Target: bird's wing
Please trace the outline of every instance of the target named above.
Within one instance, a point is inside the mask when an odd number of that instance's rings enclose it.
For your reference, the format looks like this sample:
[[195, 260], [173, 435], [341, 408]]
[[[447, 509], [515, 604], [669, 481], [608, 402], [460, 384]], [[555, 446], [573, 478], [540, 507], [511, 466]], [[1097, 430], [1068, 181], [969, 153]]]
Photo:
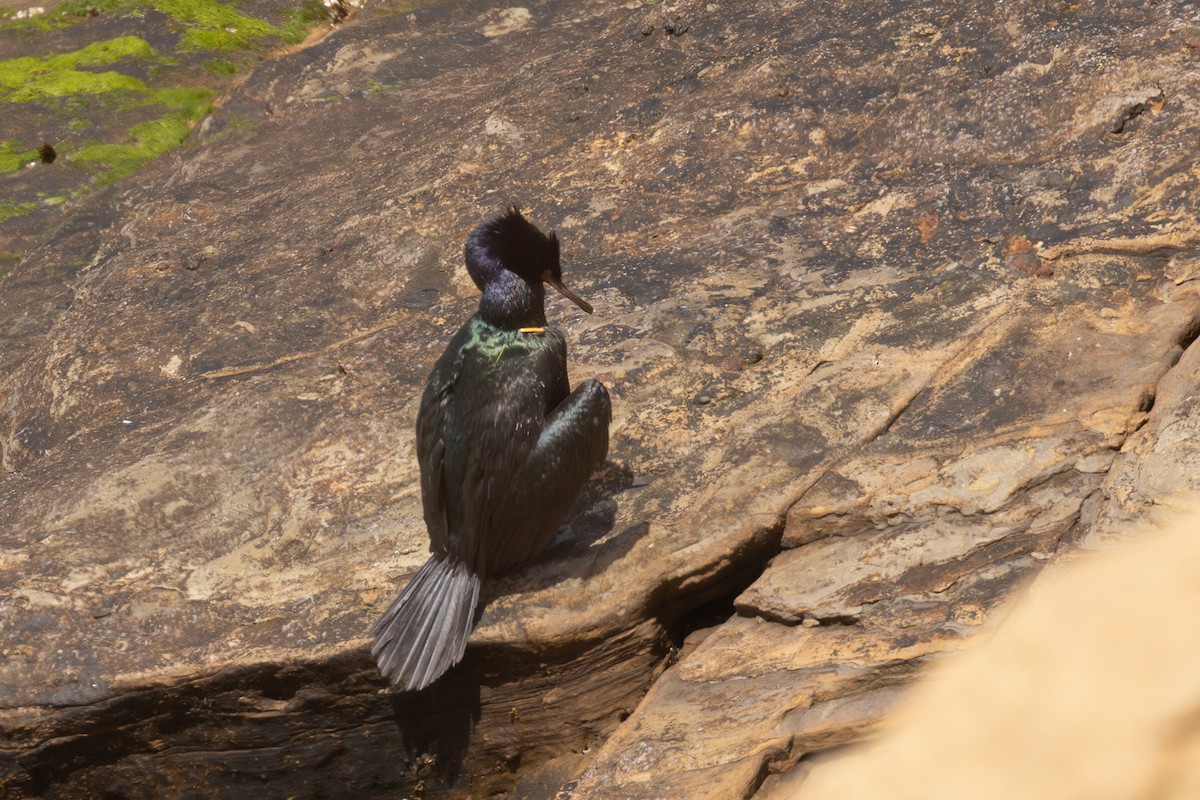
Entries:
[[514, 469], [504, 482], [502, 501], [490, 504], [486, 560], [489, 574], [502, 573], [534, 559], [548, 546], [592, 473], [603, 463], [607, 453], [611, 408], [608, 394], [602, 384], [594, 380], [584, 381], [569, 396], [564, 345], [559, 352], [547, 352], [541, 373], [550, 378], [547, 406], [540, 410], [536, 438], [524, 444], [515, 457]]
[[424, 516], [434, 552], [443, 556], [447, 554], [450, 525], [451, 502], [446, 469], [446, 443], [445, 434], [447, 413], [454, 396], [455, 386], [462, 368], [468, 326], [464, 325], [448, 345], [445, 351], [434, 366], [423, 393], [417, 420], [416, 443], [421, 483]]

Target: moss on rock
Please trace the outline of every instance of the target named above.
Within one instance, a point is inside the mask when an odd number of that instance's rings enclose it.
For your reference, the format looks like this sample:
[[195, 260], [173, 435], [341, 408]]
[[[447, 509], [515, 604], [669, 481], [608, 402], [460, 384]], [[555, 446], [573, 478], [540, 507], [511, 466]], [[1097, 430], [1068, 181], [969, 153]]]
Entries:
[[[73, 197], [127, 176], [143, 164], [186, 140], [192, 127], [211, 110], [214, 97], [243, 66], [255, 62], [272, 49], [299, 42], [324, 18], [318, 1], [308, 0], [292, 10], [217, 0], [67, 0], [43, 15], [19, 19], [0, 11], [0, 51], [6, 40], [18, 45], [13, 58], [0, 60], [0, 114], [21, 120], [21, 129], [6, 131], [8, 139], [0, 143], [0, 174], [14, 172], [38, 157], [36, 149], [44, 136], [62, 156], [49, 173], [31, 175], [23, 196], [7, 197], [0, 222], [46, 206], [38, 191], [51, 191], [58, 197]], [[29, 46], [47, 31], [55, 31], [54, 40], [79, 45], [66, 52], [41, 54]], [[101, 30], [106, 38], [90, 41]]]

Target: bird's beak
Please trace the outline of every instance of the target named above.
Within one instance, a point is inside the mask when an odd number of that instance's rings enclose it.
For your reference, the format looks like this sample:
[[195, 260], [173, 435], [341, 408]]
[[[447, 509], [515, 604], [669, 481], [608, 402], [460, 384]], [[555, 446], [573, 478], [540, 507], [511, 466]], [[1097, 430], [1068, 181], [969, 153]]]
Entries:
[[544, 282], [550, 285], [565, 297], [574, 303], [584, 311], [589, 314], [593, 313], [593, 307], [587, 302], [565, 287], [561, 281], [557, 278], [547, 269], [543, 274], [542, 278]]

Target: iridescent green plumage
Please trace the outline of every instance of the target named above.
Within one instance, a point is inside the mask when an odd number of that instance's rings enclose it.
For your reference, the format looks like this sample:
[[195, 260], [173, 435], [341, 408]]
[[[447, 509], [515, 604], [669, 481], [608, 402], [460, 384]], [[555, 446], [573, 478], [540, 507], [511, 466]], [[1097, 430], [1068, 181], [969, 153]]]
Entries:
[[589, 312], [591, 308], [561, 287], [557, 239], [541, 234], [515, 210], [476, 229], [466, 247], [468, 270], [483, 292], [480, 309], [453, 337], [429, 378], [418, 415], [417, 444], [425, 519], [434, 553], [377, 624], [374, 652], [386, 677], [408, 689], [422, 689], [460, 659], [474, 621], [480, 580], [526, 564], [548, 546], [589, 476], [605, 460], [611, 412], [607, 390], [596, 380], [585, 381], [570, 392], [564, 339], [558, 332], [545, 327], [543, 282], [549, 282]]

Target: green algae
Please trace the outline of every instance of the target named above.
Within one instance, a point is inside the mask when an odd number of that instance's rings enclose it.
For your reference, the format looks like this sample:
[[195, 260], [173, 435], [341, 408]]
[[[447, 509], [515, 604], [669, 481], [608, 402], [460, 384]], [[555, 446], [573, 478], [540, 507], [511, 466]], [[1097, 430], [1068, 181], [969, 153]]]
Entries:
[[[125, 101], [116, 110], [153, 105], [165, 106], [169, 113], [130, 128], [127, 133], [133, 143], [90, 142], [72, 152], [68, 146], [63, 154], [70, 163], [100, 169], [94, 183], [102, 185], [125, 176], [150, 159], [181, 143], [187, 136], [191, 125], [210, 111], [214, 92], [208, 88], [174, 87], [153, 90], [140, 79], [113, 70], [91, 71], [80, 68], [106, 66], [128, 59], [145, 62], [160, 59], [159, 54], [145, 41], [137, 37], [127, 36], [92, 43], [75, 51], [42, 59], [27, 57], [0, 61], [0, 103], [47, 103], [56, 99], [124, 93]], [[38, 156], [36, 151], [17, 151], [15, 142], [0, 151], [0, 172], [10, 172]], [[70, 123], [72, 130], [83, 130], [91, 124], [77, 118]]]
[[67, 0], [50, 13], [27, 19], [0, 21], [0, 25], [9, 30], [30, 30], [47, 31], [69, 26], [99, 14], [123, 13], [136, 16], [144, 15], [146, 9], [153, 9], [174, 19], [183, 28], [178, 45], [180, 52], [215, 50], [224, 51], [240, 49], [261, 38], [276, 38], [289, 43], [297, 40], [297, 17], [312, 21], [309, 28], [320, 20], [308, 6], [302, 7], [303, 15], [289, 14], [289, 21], [279, 28], [266, 21], [238, 11], [234, 3], [223, 3], [216, 0]]
[[172, 18], [185, 28], [180, 41], [180, 51], [210, 50], [230, 50], [261, 38], [274, 37], [288, 44], [300, 43], [314, 26], [325, 20], [326, 16], [318, 0], [307, 0], [297, 8], [283, 13], [287, 21], [277, 27], [264, 20], [238, 11], [235, 3], [223, 3], [218, 0], [67, 0], [46, 14], [16, 20], [11, 13], [0, 9], [0, 29], [23, 34], [33, 34], [61, 29], [101, 14], [122, 13], [134, 16], [144, 16], [146, 9], [154, 9]]
[[308, 0], [297, 8], [287, 13], [287, 21], [279, 27], [278, 32], [283, 41], [292, 45], [301, 43], [315, 27], [328, 19], [327, 13], [323, 5], [317, 0]]
[[112, 65], [124, 59], [151, 60], [157, 57], [155, 50], [146, 42], [138, 37], [127, 36], [93, 43], [75, 51], [46, 58], [24, 57], [0, 61], [0, 102], [27, 103], [83, 95], [97, 95], [123, 91], [144, 93], [148, 88], [141, 80], [123, 73], [110, 70], [96, 72], [79, 68]]
[[238, 66], [226, 59], [211, 59], [204, 62], [202, 66], [207, 70], [215, 75], [222, 77], [230, 77], [236, 74], [239, 70]]
[[97, 73], [74, 70], [57, 70], [52, 72], [34, 74], [19, 88], [0, 94], [0, 102], [21, 103], [36, 102], [59, 98], [106, 94], [118, 92], [144, 92], [148, 89], [141, 80], [115, 71], [108, 71]]
[[0, 200], [0, 222], [16, 216], [20, 216], [29, 213], [38, 207], [38, 203], [32, 202], [23, 203], [4, 200]]
[[59, 29], [73, 23], [60, 19], [59, 14], [51, 13], [43, 14], [31, 17], [13, 18], [13, 12], [4, 8], [0, 13], [0, 26], [3, 30], [26, 35], [47, 32]]
[[196, 120], [208, 113], [211, 109], [215, 92], [211, 89], [199, 87], [171, 87], [157, 90], [152, 93], [148, 103], [162, 105], [185, 114], [191, 119]]
[[243, 49], [250, 44], [250, 39], [236, 30], [228, 30], [212, 28], [194, 28], [188, 30], [180, 36], [179, 45], [180, 50], [184, 52], [219, 51], [234, 51]]
[[103, 66], [112, 64], [127, 58], [134, 59], [154, 60], [160, 58], [157, 52], [147, 41], [135, 36], [125, 36], [112, 39], [99, 41], [89, 44], [78, 50], [48, 58], [45, 63], [52, 69], [64, 68], [75, 69], [82, 67]]
[[214, 94], [210, 89], [160, 89], [151, 101], [173, 108], [169, 113], [130, 128], [128, 132], [131, 143], [114, 143], [91, 141], [66, 156], [71, 163], [94, 170], [93, 188], [98, 188], [127, 176], [148, 161], [183, 143], [188, 137], [193, 124], [209, 112]]
[[136, 5], [125, 0], [66, 0], [57, 7], [57, 12], [64, 16], [84, 18], [93, 15], [93, 11], [97, 15], [116, 11]]
[[246, 36], [253, 37], [270, 35], [275, 32], [274, 26], [267, 22], [240, 12], [231, 4], [220, 3], [215, 0], [149, 0], [148, 5], [181, 22], [194, 24], [207, 28], [236, 28]]
[[22, 168], [25, 164], [38, 159], [38, 152], [33, 149], [23, 149], [20, 143], [10, 140], [0, 140], [0, 174], [13, 172]]

